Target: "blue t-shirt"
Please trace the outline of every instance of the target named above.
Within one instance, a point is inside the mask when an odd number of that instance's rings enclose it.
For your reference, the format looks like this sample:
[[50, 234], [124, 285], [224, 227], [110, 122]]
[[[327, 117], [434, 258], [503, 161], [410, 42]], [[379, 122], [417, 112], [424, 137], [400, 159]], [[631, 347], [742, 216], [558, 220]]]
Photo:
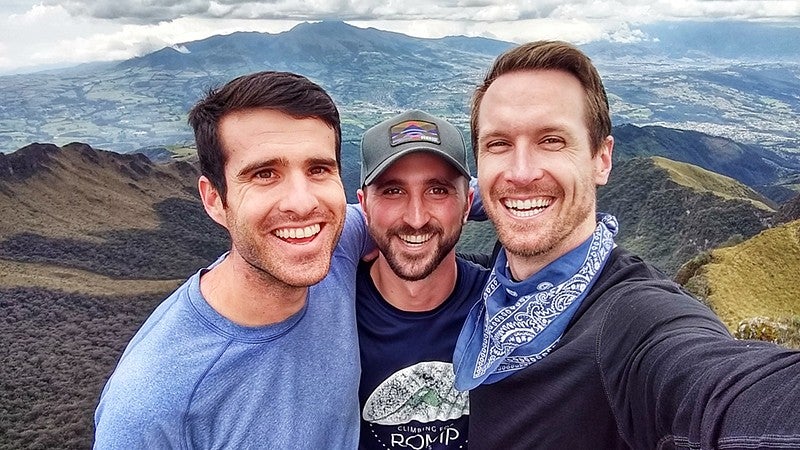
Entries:
[[282, 322], [262, 327], [245, 327], [234, 324], [215, 311], [200, 294], [200, 276], [206, 268], [194, 275], [159, 306], [132, 339], [103, 391], [95, 416], [95, 448], [144, 449], [166, 448], [243, 449], [354, 449], [358, 440], [358, 414], [357, 391], [360, 369], [355, 318], [355, 279], [357, 264], [367, 245], [366, 228], [360, 209], [348, 207], [344, 232], [334, 252], [330, 273], [317, 284], [310, 287], [306, 304], [300, 311]]
[[376, 288], [369, 274], [370, 265], [362, 263], [359, 267], [356, 299], [362, 370], [359, 395], [362, 412], [360, 449], [438, 449], [466, 447], [469, 408], [467, 392], [455, 391], [452, 359], [455, 343], [468, 312], [476, 302], [490, 270], [457, 257], [457, 284], [450, 296], [435, 310], [424, 312], [408, 312], [397, 309], [383, 299]]

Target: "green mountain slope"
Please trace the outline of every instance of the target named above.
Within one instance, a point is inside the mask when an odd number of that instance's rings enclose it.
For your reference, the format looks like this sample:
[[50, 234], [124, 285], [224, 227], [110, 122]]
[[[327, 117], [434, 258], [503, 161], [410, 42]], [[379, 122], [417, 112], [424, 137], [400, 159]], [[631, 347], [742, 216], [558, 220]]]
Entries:
[[718, 174], [694, 165], [674, 161], [661, 157], [653, 157], [652, 159], [657, 166], [667, 171], [670, 179], [674, 182], [689, 188], [697, 192], [708, 192], [724, 199], [749, 201], [757, 208], [773, 213], [777, 205], [752, 189], [730, 177]]
[[728, 241], [753, 236], [767, 227], [774, 212], [770, 207], [771, 202], [735, 180], [686, 164], [659, 158], [635, 158], [615, 163], [609, 183], [598, 189], [598, 210], [616, 215], [620, 223], [618, 243], [638, 254], [669, 274], [674, 274], [679, 267], [699, 252], [718, 246]]

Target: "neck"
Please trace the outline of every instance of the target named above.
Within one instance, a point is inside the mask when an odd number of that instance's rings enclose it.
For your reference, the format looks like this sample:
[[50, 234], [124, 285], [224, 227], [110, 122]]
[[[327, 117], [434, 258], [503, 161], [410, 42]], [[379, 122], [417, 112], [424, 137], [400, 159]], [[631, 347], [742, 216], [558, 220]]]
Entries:
[[281, 322], [297, 312], [304, 306], [309, 288], [288, 286], [273, 277], [254, 268], [232, 251], [222, 262], [202, 276], [200, 284], [201, 293], [208, 303], [221, 315], [232, 322], [244, 326], [262, 326]]
[[514, 280], [518, 281], [522, 281], [537, 273], [551, 263], [578, 247], [592, 236], [597, 224], [596, 221], [587, 221], [569, 235], [568, 238], [564, 239], [548, 251], [531, 256], [515, 254], [510, 253], [506, 251], [509, 269]]
[[407, 281], [397, 276], [389, 266], [382, 254], [378, 258], [370, 269], [370, 275], [377, 289], [383, 298], [393, 306], [403, 311], [418, 312], [430, 311], [442, 304], [450, 295], [455, 287], [457, 276], [457, 268], [454, 251], [451, 251], [431, 274], [418, 281]]

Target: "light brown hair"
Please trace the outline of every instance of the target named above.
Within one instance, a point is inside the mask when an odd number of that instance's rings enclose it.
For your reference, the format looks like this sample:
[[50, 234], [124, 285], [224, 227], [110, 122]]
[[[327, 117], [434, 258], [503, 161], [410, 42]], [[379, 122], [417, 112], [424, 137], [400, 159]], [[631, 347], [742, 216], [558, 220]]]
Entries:
[[611, 123], [607, 96], [599, 74], [589, 58], [574, 45], [559, 41], [535, 41], [518, 46], [505, 52], [498, 57], [480, 85], [476, 89], [472, 98], [470, 127], [473, 152], [477, 162], [479, 133], [478, 124], [481, 102], [490, 85], [499, 77], [510, 72], [537, 70], [556, 70], [566, 72], [576, 77], [583, 87], [586, 94], [586, 122], [592, 147], [592, 156], [596, 155], [605, 139], [611, 132]]

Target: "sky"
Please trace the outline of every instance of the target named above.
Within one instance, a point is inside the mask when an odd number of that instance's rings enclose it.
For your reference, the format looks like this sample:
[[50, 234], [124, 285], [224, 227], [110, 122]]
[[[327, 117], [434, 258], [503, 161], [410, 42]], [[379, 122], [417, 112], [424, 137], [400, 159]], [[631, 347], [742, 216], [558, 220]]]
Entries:
[[94, 61], [122, 60], [146, 54], [164, 47], [237, 31], [283, 32], [304, 21], [343, 20], [357, 27], [370, 27], [428, 38], [452, 35], [482, 36], [520, 43], [538, 39], [561, 39], [580, 44], [602, 39], [629, 42], [647, 38], [637, 27], [650, 22], [692, 20], [768, 21], [800, 24], [800, 0], [430, 0], [423, 2], [404, 0], [275, 0], [257, 1], [235, 0], [3, 0], [0, 4], [0, 74], [24, 73], [45, 68], [64, 67]]

